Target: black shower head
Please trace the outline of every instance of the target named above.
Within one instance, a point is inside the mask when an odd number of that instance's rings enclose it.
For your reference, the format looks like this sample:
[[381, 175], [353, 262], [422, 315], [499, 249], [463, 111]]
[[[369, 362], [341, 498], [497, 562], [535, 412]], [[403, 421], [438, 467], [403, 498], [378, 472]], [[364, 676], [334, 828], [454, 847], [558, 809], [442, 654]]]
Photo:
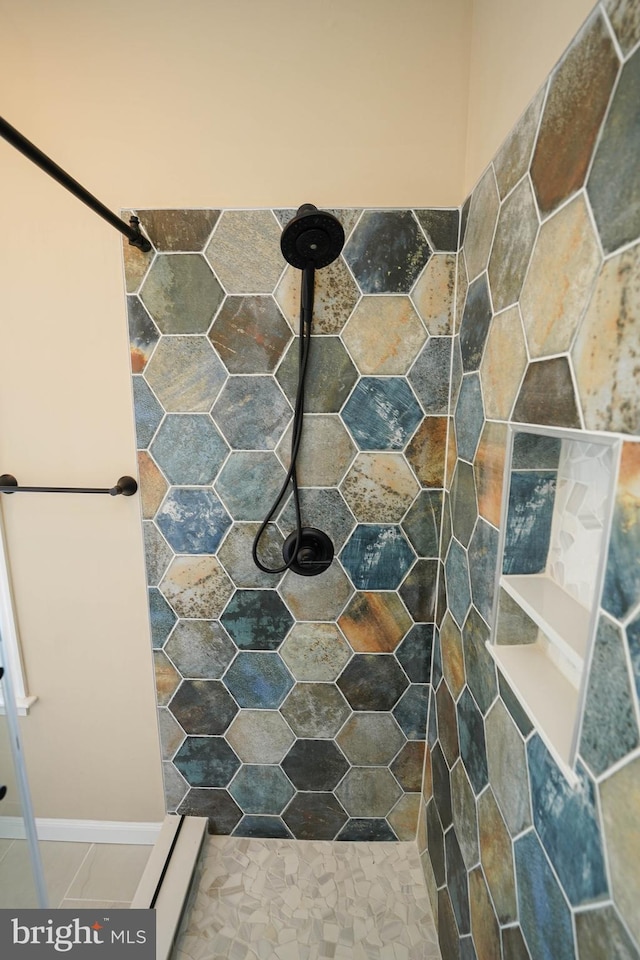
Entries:
[[338, 257], [343, 247], [345, 238], [343, 228], [338, 219], [331, 213], [319, 210], [312, 204], [303, 204], [298, 210], [294, 218], [285, 225], [281, 237], [281, 248], [284, 258], [293, 266], [300, 269], [310, 266], [321, 268], [327, 266]]

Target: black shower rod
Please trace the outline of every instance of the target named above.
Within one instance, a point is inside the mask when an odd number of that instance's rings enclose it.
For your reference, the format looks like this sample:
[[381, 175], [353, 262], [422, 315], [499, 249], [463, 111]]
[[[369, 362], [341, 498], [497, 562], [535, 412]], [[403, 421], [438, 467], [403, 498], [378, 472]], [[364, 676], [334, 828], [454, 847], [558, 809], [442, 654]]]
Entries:
[[13, 475], [5, 474], [0, 476], [0, 493], [10, 494], [26, 492], [43, 493], [101, 494], [132, 496], [137, 492], [138, 485], [135, 479], [129, 476], [124, 476], [119, 479], [114, 487], [108, 488], [86, 488], [62, 487], [20, 486]]
[[141, 234], [138, 217], [132, 216], [128, 224], [111, 211], [79, 183], [4, 119], [0, 116], [0, 135], [19, 151], [106, 221], [129, 239], [129, 244], [145, 252], [151, 250], [151, 243]]

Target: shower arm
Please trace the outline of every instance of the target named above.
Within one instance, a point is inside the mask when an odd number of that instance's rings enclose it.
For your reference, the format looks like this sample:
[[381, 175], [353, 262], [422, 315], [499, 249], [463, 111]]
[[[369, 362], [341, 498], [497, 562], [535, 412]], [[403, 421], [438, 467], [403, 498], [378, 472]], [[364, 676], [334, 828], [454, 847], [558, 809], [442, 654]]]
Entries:
[[151, 249], [150, 241], [141, 233], [138, 217], [132, 216], [128, 224], [111, 211], [94, 196], [4, 119], [0, 116], [0, 135], [8, 142], [117, 230], [127, 237], [130, 245], [137, 247], [145, 253]]

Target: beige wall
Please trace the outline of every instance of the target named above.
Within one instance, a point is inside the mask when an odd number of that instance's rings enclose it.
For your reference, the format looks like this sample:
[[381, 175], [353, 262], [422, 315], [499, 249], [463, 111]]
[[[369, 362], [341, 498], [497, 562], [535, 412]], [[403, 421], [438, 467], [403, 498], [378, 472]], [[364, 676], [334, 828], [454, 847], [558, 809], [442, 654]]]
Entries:
[[[475, 0], [473, 57], [470, 61], [472, 0], [134, 0], [0, 0], [0, 82], [4, 116], [112, 207], [296, 205], [305, 200], [332, 206], [454, 205], [463, 200], [470, 62], [473, 74], [466, 181], [470, 184], [543, 78], [581, 19], [578, 0], [544, 4], [543, 28], [520, 93], [489, 67], [505, 39], [497, 0]], [[162, 804], [138, 499], [23, 497], [4, 502], [5, 523], [30, 690], [41, 698], [23, 725], [37, 816], [150, 820], [161, 817]], [[0, 292], [0, 467], [27, 483], [109, 485], [121, 474], [136, 472], [119, 237], [7, 145], [0, 142]], [[529, 43], [528, 3], [510, 3], [518, 15], [506, 18], [515, 43]], [[481, 30], [484, 10], [502, 29]], [[565, 8], [569, 20], [554, 13], [556, 5]], [[494, 118], [490, 136], [483, 129]]]
[[473, 0], [473, 17], [471, 46], [467, 144], [464, 180], [464, 196], [469, 193], [509, 132], [548, 75], [595, 4], [592, 0]]

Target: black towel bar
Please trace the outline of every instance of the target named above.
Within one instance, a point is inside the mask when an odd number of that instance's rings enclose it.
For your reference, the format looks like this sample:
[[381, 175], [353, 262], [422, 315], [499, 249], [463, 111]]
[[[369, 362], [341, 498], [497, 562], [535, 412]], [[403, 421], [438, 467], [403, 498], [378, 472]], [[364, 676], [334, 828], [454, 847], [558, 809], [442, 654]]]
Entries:
[[8, 494], [19, 492], [52, 493], [108, 494], [112, 496], [132, 496], [138, 491], [138, 485], [135, 479], [129, 476], [123, 476], [117, 481], [116, 485], [110, 488], [89, 488], [20, 486], [14, 476], [3, 473], [0, 477], [0, 492]]

